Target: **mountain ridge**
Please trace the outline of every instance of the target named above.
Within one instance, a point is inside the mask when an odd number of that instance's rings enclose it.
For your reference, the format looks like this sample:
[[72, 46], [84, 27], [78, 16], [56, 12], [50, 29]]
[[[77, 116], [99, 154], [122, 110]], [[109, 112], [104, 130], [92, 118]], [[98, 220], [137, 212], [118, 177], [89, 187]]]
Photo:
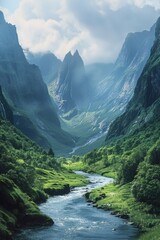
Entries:
[[160, 85], [158, 76], [160, 72], [159, 68], [160, 54], [159, 55], [160, 49], [160, 18], [156, 22], [155, 36], [156, 38], [153, 47], [152, 47], [150, 56], [144, 68], [135, 88], [134, 95], [128, 105], [125, 113], [121, 116], [114, 122], [112, 124], [108, 133], [107, 138], [108, 139], [131, 132], [138, 128], [142, 126], [149, 121], [151, 121], [156, 116], [158, 119], [158, 110], [160, 106]]

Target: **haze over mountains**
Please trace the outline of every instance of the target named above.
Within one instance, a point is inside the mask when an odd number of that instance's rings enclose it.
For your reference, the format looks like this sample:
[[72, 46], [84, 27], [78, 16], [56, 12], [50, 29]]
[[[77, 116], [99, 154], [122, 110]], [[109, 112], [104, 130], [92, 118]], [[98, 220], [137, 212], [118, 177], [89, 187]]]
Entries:
[[1, 38], [0, 55], [1, 67], [0, 71], [2, 92], [12, 109], [14, 122], [15, 126], [22, 130], [27, 136], [46, 148], [52, 148], [58, 154], [67, 154], [84, 153], [103, 144], [111, 122], [118, 116], [123, 113], [127, 104], [133, 95], [134, 90], [138, 79], [149, 56], [155, 37], [155, 25], [148, 31], [133, 33], [128, 34], [123, 45], [119, 55], [115, 63], [108, 64], [102, 63], [97, 63], [85, 66], [83, 60], [77, 50], [73, 55], [70, 51], [61, 62], [53, 53], [40, 53], [34, 54], [28, 51], [24, 53], [18, 42], [18, 39], [15, 27], [5, 22], [3, 15], [1, 12], [0, 23], [0, 34]]
[[[103, 144], [106, 134], [111, 123], [116, 117], [123, 113], [128, 102], [132, 96], [138, 79], [150, 54], [150, 50], [153, 44], [155, 37], [155, 25], [149, 31], [145, 31], [134, 33], [130, 33], [126, 38], [119, 55], [115, 63], [108, 64], [102, 63], [97, 63], [85, 66], [83, 60], [77, 50], [73, 55], [69, 52], [64, 58], [63, 62], [59, 63], [58, 58], [56, 64], [53, 63], [50, 69], [50, 75], [54, 68], [56, 74], [52, 81], [48, 79], [46, 80], [50, 94], [56, 103], [60, 117], [62, 121], [62, 125], [65, 130], [77, 137], [77, 141], [76, 146], [73, 151], [75, 153], [85, 153], [85, 152]], [[42, 66], [50, 64], [43, 63], [45, 64], [38, 64], [45, 79]], [[28, 58], [29, 62], [39, 63]]]
[[[82, 186], [84, 194], [84, 185], [89, 182], [81, 176], [74, 173], [72, 169], [99, 174], [115, 179], [112, 184], [93, 190], [88, 189], [86, 195], [89, 200], [94, 202], [94, 206], [107, 210], [114, 210], [117, 215], [131, 221], [143, 231], [151, 231], [138, 240], [159, 239], [160, 213], [160, 81], [160, 17], [151, 30], [128, 34], [117, 59], [114, 63], [96, 63], [86, 66], [77, 49], [74, 53], [69, 52], [65, 55], [63, 61], [59, 60], [52, 52], [32, 54], [29, 50], [23, 50], [19, 43], [15, 26], [6, 22], [2, 12], [0, 12], [0, 238], [6, 240], [11, 239], [18, 227], [50, 226], [54, 223], [53, 219], [41, 213], [35, 203], [44, 202], [50, 196], [55, 196], [61, 194], [67, 194], [75, 187]], [[66, 213], [66, 198], [60, 197], [65, 202], [64, 208], [58, 211], [58, 222], [61, 217], [63, 228], [67, 229], [68, 237], [76, 234], [75, 228], [71, 229], [66, 225], [69, 220], [63, 218]], [[79, 203], [82, 199], [77, 203], [77, 192], [74, 199], [68, 205], [74, 205], [73, 216], [75, 207], [80, 207]], [[45, 236], [54, 236], [54, 229], [44, 228]], [[84, 221], [83, 229], [87, 231], [87, 236], [92, 236], [88, 231], [88, 224]], [[89, 205], [89, 217], [94, 226], [92, 211]], [[114, 220], [115, 230], [122, 227]], [[70, 215], [70, 207], [66, 214]], [[79, 222], [77, 230], [79, 238]], [[49, 207], [46, 213], [50, 210], [50, 200]], [[85, 214], [81, 212], [83, 219]], [[97, 234], [101, 236], [99, 229]], [[118, 231], [112, 231], [116, 235]], [[82, 231], [80, 236], [84, 236]], [[96, 186], [100, 185], [97, 181]], [[59, 231], [61, 237], [62, 231]]]

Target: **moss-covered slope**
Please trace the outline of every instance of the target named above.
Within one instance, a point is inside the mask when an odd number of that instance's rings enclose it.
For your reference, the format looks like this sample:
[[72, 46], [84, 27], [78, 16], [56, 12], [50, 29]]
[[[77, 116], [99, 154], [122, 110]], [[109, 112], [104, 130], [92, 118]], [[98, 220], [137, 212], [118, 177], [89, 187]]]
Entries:
[[88, 195], [89, 199], [95, 203], [99, 207], [101, 207], [107, 210], [112, 209], [120, 216], [129, 218], [143, 230], [147, 232], [147, 233], [139, 239], [155, 239], [159, 239], [159, 233], [158, 228], [160, 225], [160, 137], [160, 120], [156, 119], [155, 121], [150, 121], [132, 134], [112, 140], [108, 145], [104, 146], [89, 153], [82, 157], [73, 157], [73, 163], [69, 159], [65, 165], [70, 169], [79, 169], [91, 172], [94, 172], [102, 174], [106, 176], [111, 176], [115, 178], [115, 184], [104, 187], [100, 189], [94, 190]]
[[86, 181], [82, 176], [79, 176], [61, 167], [54, 155], [53, 151], [46, 152], [26, 137], [12, 125], [4, 120], [0, 119], [0, 239], [10, 239], [16, 227], [27, 226], [48, 225], [53, 224], [53, 220], [41, 213], [35, 203], [45, 202], [49, 195], [65, 194], [69, 192], [72, 187], [86, 184]]
[[34, 202], [24, 193], [10, 180], [4, 176], [0, 176], [0, 229], [0, 233], [1, 239], [10, 239], [15, 228], [15, 227], [20, 226], [32, 226], [51, 225], [53, 224], [53, 220], [47, 216], [41, 213], [40, 211]]

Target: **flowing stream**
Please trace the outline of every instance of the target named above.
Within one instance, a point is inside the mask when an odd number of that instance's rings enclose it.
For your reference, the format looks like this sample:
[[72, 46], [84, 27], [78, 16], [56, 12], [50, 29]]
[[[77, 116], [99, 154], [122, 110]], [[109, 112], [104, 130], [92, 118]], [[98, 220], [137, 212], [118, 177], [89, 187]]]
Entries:
[[47, 202], [40, 205], [40, 208], [42, 212], [52, 217], [55, 222], [54, 226], [48, 227], [43, 227], [31, 229], [25, 229], [18, 233], [15, 239], [18, 240], [96, 240], [124, 240], [137, 239], [139, 232], [137, 228], [130, 224], [125, 220], [112, 215], [109, 211], [105, 211], [100, 209], [94, 208], [91, 204], [87, 203], [84, 194], [92, 189], [103, 186], [113, 181], [111, 178], [107, 178], [99, 175], [93, 174], [89, 174], [81, 172], [77, 173], [82, 174], [89, 178], [90, 182], [87, 186], [83, 187], [76, 187], [72, 192], [67, 195], [62, 196], [58, 196], [49, 198]]

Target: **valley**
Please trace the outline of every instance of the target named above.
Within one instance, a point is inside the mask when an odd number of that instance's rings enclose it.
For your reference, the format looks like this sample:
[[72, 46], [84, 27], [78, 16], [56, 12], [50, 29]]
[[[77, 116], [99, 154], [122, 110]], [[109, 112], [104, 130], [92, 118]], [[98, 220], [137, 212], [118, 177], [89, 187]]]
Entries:
[[85, 239], [89, 238], [94, 239], [100, 238], [105, 240], [107, 236], [110, 239], [123, 239], [121, 238], [135, 239], [139, 235], [139, 231], [133, 225], [129, 225], [127, 221], [120, 218], [117, 218], [108, 212], [94, 208], [91, 205], [87, 204], [83, 196], [86, 192], [98, 187], [106, 185], [112, 181], [110, 178], [106, 178], [102, 176], [94, 174], [85, 174], [83, 175], [89, 179], [90, 183], [84, 187], [77, 187], [68, 195], [51, 198], [45, 203], [40, 206], [41, 211], [50, 216], [54, 218], [56, 222], [56, 226], [47, 228], [46, 227], [42, 227], [38, 229], [28, 229], [23, 231], [19, 233], [15, 239], [20, 240], [22, 239], [25, 240], [39, 239], [40, 240], [45, 238], [50, 239], [55, 238], [60, 240], [64, 239], [68, 240], [75, 239]]
[[[0, 9], [0, 239], [4, 240], [39, 239], [62, 239], [66, 240], [79, 239], [118, 239], [159, 240], [160, 212], [160, 56], [160, 18], [153, 24], [149, 30], [128, 33], [118, 54], [114, 61], [108, 62], [94, 62], [87, 65], [83, 59], [86, 55], [75, 48], [70, 51], [63, 51], [63, 58], [59, 59], [52, 51], [33, 51], [22, 47], [18, 38], [23, 39], [21, 33], [17, 33], [16, 26], [7, 22], [2, 11]], [[49, 26], [58, 26], [56, 20], [50, 22], [46, 20]], [[32, 15], [36, 12], [33, 7]], [[9, 13], [5, 12], [7, 19]]]
[[138, 79], [149, 56], [151, 47], [153, 46], [155, 31], [155, 25], [148, 31], [144, 31], [135, 33], [131, 33], [127, 36], [117, 59], [114, 63], [107, 64], [97, 63], [85, 66], [82, 58], [77, 50], [72, 56], [71, 52], [66, 54], [63, 61], [60, 63], [59, 59], [55, 60], [55, 56], [50, 53], [46, 53], [43, 61], [41, 55], [40, 56], [27, 53], [27, 58], [30, 63], [38, 64], [38, 65], [41, 70], [43, 78], [46, 79], [46, 73], [43, 74], [43, 67], [46, 63], [46, 59], [52, 56], [53, 62], [48, 61], [48, 65], [50, 67], [48, 76], [52, 76], [53, 68], [57, 73], [52, 81], [46, 80], [49, 92], [57, 107], [61, 122], [62, 127], [65, 131], [70, 133], [76, 138], [75, 142], [75, 146], [71, 152], [78, 154], [84, 154], [93, 149], [101, 146], [104, 142], [104, 136], [108, 131], [110, 124], [120, 115], [125, 111], [127, 104], [133, 95], [136, 84]]

